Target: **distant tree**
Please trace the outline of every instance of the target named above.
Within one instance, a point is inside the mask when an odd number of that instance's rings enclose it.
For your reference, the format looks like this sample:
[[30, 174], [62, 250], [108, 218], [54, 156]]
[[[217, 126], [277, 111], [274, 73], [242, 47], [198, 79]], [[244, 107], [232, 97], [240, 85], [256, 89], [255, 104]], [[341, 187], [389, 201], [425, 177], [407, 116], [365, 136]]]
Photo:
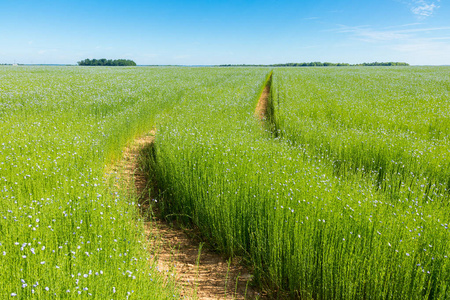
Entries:
[[88, 59], [82, 60], [76, 63], [80, 66], [136, 66], [135, 62], [131, 60], [123, 59], [112, 60], [110, 59], [103, 58], [99, 59]]
[[340, 66], [338, 67], [351, 66], [409, 66], [409, 63], [399, 62], [377, 62], [369, 63], [351, 64], [347, 63], [315, 62], [304, 62], [302, 63], [287, 63], [281, 64], [259, 65], [231, 65], [233, 64], [220, 65], [220, 67], [235, 67], [237, 66], [242, 67], [246, 66], [251, 67], [263, 66], [268, 67], [317, 67], [315, 66], [325, 67]]

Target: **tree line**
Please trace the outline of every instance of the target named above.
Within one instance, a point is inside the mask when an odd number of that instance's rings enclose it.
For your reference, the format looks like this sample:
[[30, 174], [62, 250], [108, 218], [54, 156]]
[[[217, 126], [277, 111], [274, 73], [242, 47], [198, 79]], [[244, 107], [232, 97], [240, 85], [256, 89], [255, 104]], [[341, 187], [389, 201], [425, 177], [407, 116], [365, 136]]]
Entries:
[[116, 60], [101, 58], [103, 59], [86, 59], [78, 62], [76, 63], [80, 66], [136, 66], [136, 64], [133, 60], [123, 59], [116, 59]]
[[220, 65], [220, 67], [244, 66], [255, 66], [280, 67], [313, 67], [318, 66], [322, 67], [337, 66], [389, 66], [409, 66], [409, 64], [404, 62], [380, 62], [364, 63], [356, 64], [342, 63], [320, 62], [304, 62], [302, 63], [288, 63], [280, 64], [258, 65], [244, 65], [246, 64], [236, 65], [228, 64], [224, 65]]

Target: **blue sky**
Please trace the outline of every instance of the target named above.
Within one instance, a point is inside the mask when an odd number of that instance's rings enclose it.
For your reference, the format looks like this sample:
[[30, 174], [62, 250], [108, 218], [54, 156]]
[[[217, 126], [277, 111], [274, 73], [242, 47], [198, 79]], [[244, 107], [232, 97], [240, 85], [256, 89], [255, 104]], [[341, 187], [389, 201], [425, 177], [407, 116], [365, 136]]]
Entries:
[[321, 61], [357, 63], [379, 61], [402, 61], [417, 65], [450, 65], [450, 0], [394, 0], [364, 1], [360, 0], [268, 1], [180, 1], [176, 0], [154, 1], [129, 0], [125, 1], [70, 1], [0, 0], [0, 63], [73, 63], [86, 58], [131, 58], [139, 64], [180, 64], [187, 65], [232, 64], [268, 64], [275, 63]]

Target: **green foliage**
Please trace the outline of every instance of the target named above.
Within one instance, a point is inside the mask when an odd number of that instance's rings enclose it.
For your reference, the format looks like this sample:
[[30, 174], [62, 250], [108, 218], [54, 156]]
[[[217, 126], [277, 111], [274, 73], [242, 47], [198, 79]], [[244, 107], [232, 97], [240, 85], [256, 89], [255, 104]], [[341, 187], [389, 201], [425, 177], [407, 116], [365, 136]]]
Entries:
[[[306, 299], [448, 299], [450, 267], [449, 254], [450, 245], [448, 197], [444, 192], [435, 195], [427, 202], [427, 187], [419, 184], [424, 178], [417, 178], [417, 184], [399, 186], [395, 198], [381, 190], [376, 180], [378, 174], [362, 170], [337, 174], [329, 154], [315, 149], [327, 140], [318, 140], [311, 144], [294, 142], [287, 133], [287, 125], [297, 113], [300, 123], [304, 116], [316, 111], [320, 99], [305, 102], [301, 110], [295, 110], [289, 122], [284, 116], [289, 107], [281, 107], [281, 103], [295, 104], [299, 99], [294, 97], [300, 88], [308, 92], [308, 86], [280, 75], [275, 69], [272, 85], [278, 86], [273, 95], [277, 118], [282, 118], [279, 122], [280, 138], [273, 139], [270, 133], [263, 131], [253, 115], [254, 105], [269, 71], [262, 69], [229, 68], [209, 70], [210, 84], [203, 86], [200, 82], [159, 125], [153, 164], [161, 192], [158, 202], [167, 218], [174, 218], [188, 223], [193, 222], [217, 249], [230, 255], [242, 255], [253, 268], [256, 282], [275, 290], [286, 290], [291, 296]], [[327, 86], [317, 90], [310, 84], [310, 89], [324, 98], [325, 107], [332, 100], [331, 80], [322, 77], [320, 83]], [[405, 69], [399, 69], [400, 80], [391, 82], [416, 92], [408, 83], [415, 77]], [[362, 80], [352, 86], [355, 91], [385, 94], [387, 89], [368, 90]], [[366, 99], [357, 97], [358, 93], [345, 98], [349, 107], [359, 108]], [[348, 73], [338, 73], [343, 81], [353, 79], [353, 70], [357, 79], [363, 74], [351, 69]], [[377, 81], [381, 70], [365, 70], [368, 78]], [[283, 83], [286, 91], [294, 90], [284, 98], [276, 96]], [[443, 72], [435, 75], [443, 85], [446, 81]], [[430, 96], [439, 98], [440, 92], [429, 89]], [[349, 123], [359, 120], [352, 112], [349, 116]], [[387, 93], [387, 102], [400, 101]], [[322, 123], [307, 122], [312, 130]], [[334, 105], [330, 110], [345, 117]], [[355, 159], [360, 159], [361, 155], [354, 149]], [[309, 78], [300, 72], [299, 80]], [[341, 147], [353, 148], [352, 143]], [[321, 131], [313, 131], [319, 138]], [[325, 108], [320, 106], [317, 114]]]
[[450, 263], [449, 198], [445, 181], [448, 177], [448, 68], [371, 68], [275, 69], [272, 79], [273, 126], [266, 131], [254, 115], [255, 104], [270, 73], [268, 68], [149, 68], [127, 69], [3, 67], [0, 85], [0, 266], [0, 293], [2, 299], [14, 294], [23, 298], [43, 298], [88, 298], [123, 298], [127, 296], [148, 299], [173, 297], [172, 283], [145, 261], [150, 257], [143, 248], [143, 228], [133, 200], [116, 187], [113, 174], [105, 174], [104, 167], [120, 156], [124, 145], [156, 124], [158, 129], [151, 164], [161, 192], [156, 199], [165, 218], [196, 224], [205, 238], [218, 250], [230, 255], [241, 255], [254, 271], [255, 282], [302, 299], [447, 299], [449, 294]]
[[[450, 162], [449, 149], [450, 125], [448, 93], [448, 68], [433, 68], [398, 69], [365, 69], [297, 70], [281, 69], [276, 74], [275, 97], [279, 125], [283, 130], [281, 134], [291, 141], [308, 146], [314, 154], [327, 156], [334, 168], [337, 175], [361, 170], [374, 176], [379, 187], [395, 199], [403, 186], [426, 186], [426, 192], [421, 201], [436, 200], [447, 202], [450, 188]], [[441, 200], [443, 192], [446, 196]]]
[[136, 64], [134, 61], [125, 59], [118, 59], [114, 60], [102, 58], [103, 59], [87, 59], [77, 62], [78, 65], [83, 66], [136, 66]]
[[269, 67], [329, 67], [336, 66], [340, 67], [345, 66], [409, 66], [409, 63], [399, 62], [380, 62], [366, 63], [356, 64], [342, 63], [320, 62], [304, 62], [302, 63], [287, 63], [281, 64], [259, 65], [220, 65], [221, 67], [244, 66], [251, 66], [260, 67], [264, 66]]
[[178, 293], [171, 282], [149, 260], [155, 249], [144, 249], [149, 247], [136, 205], [138, 201], [121, 188], [115, 174], [105, 174], [105, 166], [121, 156], [124, 145], [134, 137], [148, 131], [153, 125], [157, 116], [178, 102], [180, 90], [190, 87], [193, 77], [185, 73], [181, 79], [178, 69], [163, 70], [148, 68], [130, 69], [88, 69], [73, 67], [28, 67], [18, 68], [2, 67], [0, 74], [0, 204], [0, 299], [7, 299], [14, 294], [19, 299], [78, 299], [82, 298], [107, 299], [123, 299], [127, 298], [154, 299], [179, 298]]

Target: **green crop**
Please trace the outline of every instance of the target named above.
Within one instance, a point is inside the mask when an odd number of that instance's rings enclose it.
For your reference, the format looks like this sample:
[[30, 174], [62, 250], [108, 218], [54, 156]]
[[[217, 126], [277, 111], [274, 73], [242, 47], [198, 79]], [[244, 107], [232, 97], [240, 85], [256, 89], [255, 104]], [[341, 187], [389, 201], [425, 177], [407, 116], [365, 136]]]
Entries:
[[107, 167], [121, 157], [123, 146], [136, 136], [149, 130], [154, 124], [157, 115], [163, 113], [180, 100], [183, 91], [191, 85], [196, 75], [184, 73], [180, 76], [180, 69], [127, 68], [123, 69], [91, 68], [22, 67], [18, 68], [2, 67], [0, 73], [0, 299], [16, 296], [21, 299], [36, 298], [69, 298], [123, 299], [127, 297], [153, 299], [173, 298], [178, 293], [171, 282], [149, 262], [150, 256], [142, 221], [139, 216], [135, 199], [114, 183], [116, 174], [105, 174]]
[[275, 76], [274, 101], [277, 105], [277, 116], [282, 135], [295, 143], [305, 145], [315, 154], [327, 156], [333, 165], [336, 174], [341, 175], [351, 172], [363, 172], [372, 175], [380, 188], [394, 199], [408, 187], [418, 190], [425, 190], [422, 201], [433, 201], [448, 202], [450, 187], [450, 132], [449, 69], [444, 67], [388, 69], [384, 68], [316, 69], [279, 69]]
[[124, 145], [157, 125], [156, 141], [149, 156], [150, 176], [156, 179], [159, 194], [155, 199], [165, 219], [193, 223], [213, 248], [230, 256], [242, 256], [253, 272], [255, 283], [286, 296], [311, 299], [449, 299], [450, 245], [448, 194], [449, 117], [448, 68], [348, 68], [274, 69], [270, 110], [265, 127], [254, 115], [257, 100], [270, 74], [266, 68], [84, 68], [2, 67], [0, 71], [0, 261], [0, 297], [39, 298], [161, 298], [180, 297], [173, 284], [151, 264], [136, 199], [120, 188], [121, 182], [105, 170], [121, 157]]
[[[220, 89], [195, 90], [186, 97], [186, 102], [173, 110], [170, 116], [161, 121], [155, 146], [153, 169], [160, 185], [163, 211], [166, 217], [194, 223], [217, 249], [229, 255], [244, 256], [255, 273], [255, 281], [273, 290], [284, 290], [292, 296], [309, 299], [444, 299], [448, 298], [450, 273], [448, 217], [449, 213], [444, 187], [432, 191], [434, 197], [427, 203], [427, 189], [409, 190], [410, 186], [401, 183], [395, 197], [379, 188], [377, 173], [365, 172], [362, 166], [351, 172], [349, 167], [338, 173], [331, 154], [320, 150], [322, 131], [304, 132], [319, 139], [314, 143], [293, 141], [296, 135], [287, 129], [305, 124], [291, 123], [294, 117], [323, 112], [318, 107], [321, 101], [305, 99], [301, 110], [293, 110], [287, 119], [289, 104], [295, 109], [294, 93], [283, 97], [272, 94], [276, 124], [266, 128], [276, 128], [281, 135], [268, 133], [253, 115], [256, 101], [269, 71], [264, 69], [232, 69], [233, 76], [217, 71]], [[300, 81], [303, 71], [286, 71], [275, 69], [273, 78], [274, 92], [299, 88], [284, 77], [284, 74], [295, 74]], [[347, 96], [347, 103], [353, 107], [361, 106], [359, 97]], [[377, 68], [365, 73], [374, 77], [379, 73]], [[308, 122], [313, 129], [323, 124], [312, 121]], [[352, 86], [356, 90], [367, 91], [360, 84]], [[410, 78], [407, 69], [398, 75]], [[426, 187], [429, 179], [418, 178]], [[355, 71], [349, 68], [348, 81]], [[336, 121], [341, 117], [334, 108]], [[348, 118], [354, 118], [353, 113], [348, 112]], [[353, 125], [362, 131], [362, 125]], [[312, 75], [318, 69], [310, 69]], [[309, 86], [301, 86], [307, 92]]]

